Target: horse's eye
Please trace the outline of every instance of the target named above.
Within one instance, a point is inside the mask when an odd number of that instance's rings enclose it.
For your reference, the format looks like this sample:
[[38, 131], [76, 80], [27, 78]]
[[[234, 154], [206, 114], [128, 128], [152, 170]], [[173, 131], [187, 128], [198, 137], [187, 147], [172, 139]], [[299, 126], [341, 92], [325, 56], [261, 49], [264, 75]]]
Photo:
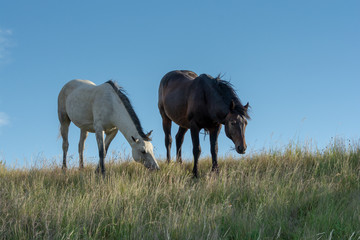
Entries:
[[144, 150], [142, 150], [141, 153], [144, 154], [147, 152]]
[[235, 120], [234, 122], [231, 122], [232, 127], [233, 126], [237, 125], [236, 124]]

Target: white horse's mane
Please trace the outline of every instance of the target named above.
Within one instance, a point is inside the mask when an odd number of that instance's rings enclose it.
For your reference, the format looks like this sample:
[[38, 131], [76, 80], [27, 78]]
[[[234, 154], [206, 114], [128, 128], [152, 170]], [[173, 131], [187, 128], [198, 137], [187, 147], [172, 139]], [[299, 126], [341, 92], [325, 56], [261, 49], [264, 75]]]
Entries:
[[106, 83], [110, 84], [124, 105], [136, 128], [139, 134], [143, 139], [147, 141], [151, 141], [151, 137], [150, 139], [144, 132], [139, 119], [137, 115], [134, 110], [129, 98], [128, 98], [126, 93], [123, 87], [119, 86], [116, 82], [114, 82], [111, 80], [110, 80], [106, 82]]

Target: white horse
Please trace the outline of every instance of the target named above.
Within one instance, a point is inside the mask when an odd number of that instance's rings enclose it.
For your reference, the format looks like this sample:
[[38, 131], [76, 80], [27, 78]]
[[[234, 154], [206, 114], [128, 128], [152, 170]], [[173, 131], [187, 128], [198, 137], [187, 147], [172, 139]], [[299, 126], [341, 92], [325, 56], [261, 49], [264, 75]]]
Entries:
[[[125, 137], [132, 149], [132, 155], [135, 161], [141, 163], [146, 167], [150, 169], [160, 169], [153, 153], [153, 147], [149, 138], [152, 131], [147, 134], [143, 132], [140, 122], [128, 98], [121, 87], [111, 81], [109, 81], [101, 85], [97, 86], [92, 82], [87, 80], [73, 80], [64, 85], [58, 96], [58, 115], [61, 126], [60, 130], [63, 141], [62, 147], [63, 149], [63, 163], [62, 168], [66, 170], [66, 157], [69, 145], [68, 140], [68, 131], [71, 120], [81, 131], [79, 145], [79, 167], [83, 169], [83, 153], [85, 141], [89, 132], [95, 133], [99, 151], [99, 164], [97, 168], [97, 173], [101, 168], [101, 173], [105, 175], [104, 159], [109, 146], [119, 130]], [[104, 142], [104, 133], [105, 131], [106, 137]]]

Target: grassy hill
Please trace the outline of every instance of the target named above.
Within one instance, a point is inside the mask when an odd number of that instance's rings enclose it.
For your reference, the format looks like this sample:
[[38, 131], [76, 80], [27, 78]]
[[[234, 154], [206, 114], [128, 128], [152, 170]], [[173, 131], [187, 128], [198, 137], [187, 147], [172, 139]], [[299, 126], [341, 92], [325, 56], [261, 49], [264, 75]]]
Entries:
[[125, 162], [117, 161], [106, 164], [107, 176], [105, 180], [94, 174], [95, 166], [88, 166], [83, 172], [73, 168], [64, 173], [57, 167], [25, 170], [7, 169], [0, 165], [0, 239], [7, 239], [360, 239], [360, 144], [349, 144], [336, 140], [325, 151], [310, 151], [305, 147], [293, 146], [277, 151], [269, 150], [239, 159], [220, 159], [220, 175], [210, 174], [211, 162], [210, 158], [201, 158], [199, 167], [200, 179], [193, 179], [191, 174], [192, 162], [181, 165], [160, 163], [161, 171], [151, 172], [135, 162]]

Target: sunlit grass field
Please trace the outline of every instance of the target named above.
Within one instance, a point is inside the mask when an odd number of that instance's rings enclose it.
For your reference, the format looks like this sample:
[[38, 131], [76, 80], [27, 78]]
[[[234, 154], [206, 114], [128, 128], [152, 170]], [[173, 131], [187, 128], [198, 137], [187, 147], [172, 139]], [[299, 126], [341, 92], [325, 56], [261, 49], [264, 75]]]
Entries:
[[89, 164], [83, 172], [74, 167], [65, 173], [57, 166], [19, 170], [6, 168], [0, 164], [0, 239], [7, 239], [360, 239], [360, 144], [341, 140], [335, 140], [324, 150], [313, 150], [309, 147], [290, 144], [282, 150], [266, 150], [243, 157], [220, 159], [220, 171], [218, 175], [210, 173], [211, 165], [211, 158], [201, 158], [199, 167], [200, 179], [193, 179], [191, 173], [192, 161], [182, 164], [167, 164], [160, 161], [161, 171], [151, 172], [138, 163], [114, 159], [106, 163], [107, 175], [105, 179], [94, 174], [95, 166]]

